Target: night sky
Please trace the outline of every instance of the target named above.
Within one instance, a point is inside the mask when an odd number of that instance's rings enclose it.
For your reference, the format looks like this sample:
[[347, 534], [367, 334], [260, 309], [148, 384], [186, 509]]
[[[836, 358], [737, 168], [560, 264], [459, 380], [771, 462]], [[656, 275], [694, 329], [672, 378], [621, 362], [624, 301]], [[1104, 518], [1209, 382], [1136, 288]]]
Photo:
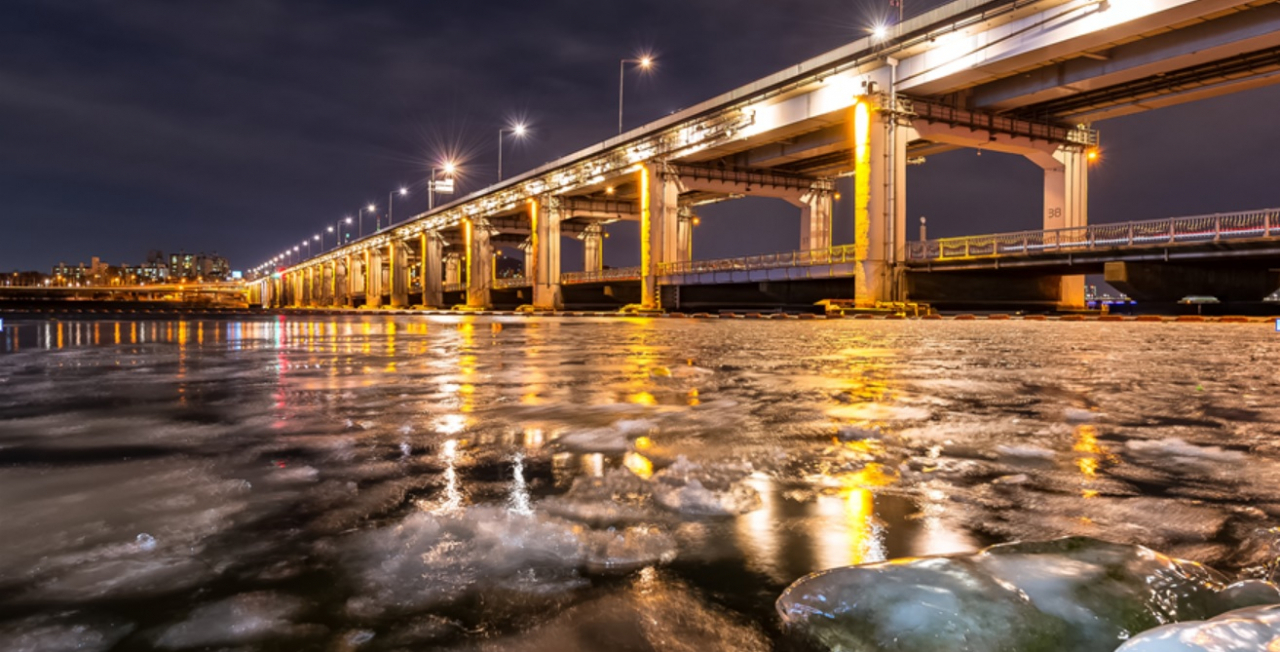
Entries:
[[[404, 183], [416, 191], [394, 209], [400, 218], [425, 209], [424, 178], [432, 163], [453, 154], [465, 164], [461, 190], [471, 192], [496, 178], [497, 130], [512, 118], [529, 122], [533, 137], [508, 148], [503, 168], [509, 177], [615, 134], [618, 60], [651, 50], [658, 58], [657, 71], [627, 77], [628, 128], [666, 115], [861, 37], [888, 0], [684, 0], [467, 2], [295, 0], [5, 0], [0, 16], [0, 270], [39, 269], [98, 256], [111, 263], [142, 262], [150, 249], [219, 252], [237, 269], [248, 269], [372, 201], [384, 212], [388, 192]], [[1105, 160], [1091, 174], [1090, 221], [1097, 223], [1280, 205], [1278, 86], [1208, 101], [1100, 123]], [[909, 171], [907, 200], [913, 239], [917, 216], [928, 215], [931, 238], [1040, 226], [1040, 169], [1020, 157], [962, 151], [932, 158]], [[693, 251], [701, 259], [793, 249], [798, 241], [798, 210], [778, 201], [745, 200], [704, 208]], [[634, 265], [638, 257], [633, 225], [616, 226], [606, 248], [607, 265]], [[836, 241], [850, 239], [852, 207], [837, 205]], [[566, 243], [565, 270], [580, 268], [580, 256]], [[942, 3], [907, 0], [909, 15]]]

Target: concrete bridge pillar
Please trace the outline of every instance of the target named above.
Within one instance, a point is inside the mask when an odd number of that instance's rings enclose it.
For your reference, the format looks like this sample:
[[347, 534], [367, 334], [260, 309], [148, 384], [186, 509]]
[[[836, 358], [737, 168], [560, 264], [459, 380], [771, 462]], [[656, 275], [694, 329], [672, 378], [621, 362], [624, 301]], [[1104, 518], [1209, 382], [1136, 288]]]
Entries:
[[388, 245], [389, 263], [390, 306], [394, 308], [408, 307], [409, 281], [409, 249], [405, 242], [396, 238]]
[[667, 171], [665, 163], [658, 161], [644, 164], [640, 172], [641, 228], [641, 269], [642, 281], [641, 308], [647, 310], [661, 310], [658, 281], [660, 274], [660, 264], [676, 260], [680, 184], [678, 175]]
[[383, 275], [382, 252], [377, 248], [370, 248], [365, 251], [365, 305], [372, 308], [376, 308], [382, 306]]
[[801, 225], [800, 250], [822, 250], [831, 248], [832, 234], [833, 192], [825, 189], [815, 189], [804, 194], [801, 198]]
[[[1088, 168], [1087, 153], [1083, 147], [1058, 147], [1054, 152], [1039, 152], [1025, 155], [1044, 170], [1043, 229], [1050, 230], [1085, 228], [1088, 224]], [[1085, 277], [1081, 275], [1062, 276], [1061, 308], [1083, 308], [1085, 304]]]
[[491, 295], [493, 272], [493, 251], [491, 243], [492, 230], [488, 221], [482, 218], [470, 218], [464, 221], [464, 233], [466, 245], [467, 307], [474, 309], [488, 309], [491, 305]]
[[347, 306], [349, 294], [348, 289], [350, 260], [349, 256], [339, 260], [334, 260], [333, 297], [333, 306]]
[[584, 252], [584, 259], [583, 270], [587, 272], [597, 272], [603, 270], [603, 250], [604, 228], [600, 223], [591, 223], [577, 236], [583, 242]]
[[533, 308], [540, 310], [559, 310], [563, 308], [560, 282], [561, 274], [561, 223], [565, 216], [561, 201], [558, 197], [545, 197], [530, 202], [531, 237], [533, 265]]
[[422, 305], [426, 307], [439, 308], [443, 306], [443, 263], [442, 259], [443, 249], [443, 239], [438, 232], [423, 232], [420, 237], [421, 254], [420, 263], [421, 267], [420, 272], [423, 291]]
[[686, 262], [692, 260], [693, 250], [693, 229], [699, 218], [690, 207], [685, 206], [680, 208], [678, 212], [675, 256], [673, 262]]
[[878, 302], [899, 300], [905, 291], [901, 265], [905, 258], [905, 188], [906, 146], [909, 139], [909, 128], [899, 124], [891, 111], [881, 110], [872, 98], [864, 97], [853, 107], [855, 180], [855, 304], [869, 308]]
[[459, 253], [453, 252], [445, 256], [444, 271], [444, 283], [450, 285], [455, 285], [462, 282], [462, 278], [463, 262], [462, 257]]
[[533, 283], [535, 264], [535, 256], [533, 244], [534, 238], [531, 234], [530, 237], [526, 238], [519, 246], [524, 255], [523, 274], [526, 279]]

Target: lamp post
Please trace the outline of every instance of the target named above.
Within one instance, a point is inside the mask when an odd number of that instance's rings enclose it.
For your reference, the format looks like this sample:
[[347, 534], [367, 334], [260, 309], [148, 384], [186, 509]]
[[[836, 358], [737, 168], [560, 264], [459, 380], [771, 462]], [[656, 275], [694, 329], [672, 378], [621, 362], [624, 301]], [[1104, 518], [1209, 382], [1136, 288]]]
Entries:
[[370, 204], [366, 207], [362, 207], [358, 213], [359, 219], [359, 237], [363, 237], [363, 215], [366, 210], [371, 213], [374, 212], [375, 208], [376, 208], [374, 204]]
[[306, 247], [306, 252], [305, 256], [303, 260], [309, 259], [311, 255], [310, 248], [310, 242], [309, 238], [308, 240], [304, 240], [301, 244]]
[[[326, 232], [333, 233], [335, 232], [335, 229], [332, 225], [326, 228]], [[335, 233], [335, 242], [331, 250], [336, 249], [338, 244], [337, 241], [337, 234]], [[321, 250], [324, 251], [323, 244], [323, 231], [321, 234]]]
[[522, 138], [527, 132], [527, 127], [522, 123], [516, 123], [508, 128], [501, 128], [498, 132], [498, 181], [501, 181], [503, 177], [503, 134], [509, 133], [518, 138]]
[[438, 174], [441, 169], [433, 167], [431, 171], [431, 176], [428, 182], [429, 200], [429, 210], [434, 210], [434, 197], [436, 192], [443, 194], [452, 194], [454, 191], [454, 175], [457, 169], [455, 163], [447, 160], [444, 164], [442, 169], [445, 174], [445, 178], [438, 180]]
[[[396, 194], [396, 190], [389, 193], [388, 204], [388, 229], [393, 223], [393, 199]], [[401, 187], [398, 191], [399, 196], [403, 196], [407, 195], [407, 188]]]
[[335, 226], [337, 230], [337, 235], [335, 247], [339, 246], [343, 244], [342, 231], [342, 225], [345, 224], [349, 225], [352, 224], [352, 219], [348, 216], [335, 221]]
[[646, 70], [652, 66], [653, 58], [647, 55], [637, 59], [624, 59], [620, 60], [619, 89], [618, 131], [620, 135], [623, 131], [623, 111], [625, 68], [625, 63], [636, 63], [639, 68]]

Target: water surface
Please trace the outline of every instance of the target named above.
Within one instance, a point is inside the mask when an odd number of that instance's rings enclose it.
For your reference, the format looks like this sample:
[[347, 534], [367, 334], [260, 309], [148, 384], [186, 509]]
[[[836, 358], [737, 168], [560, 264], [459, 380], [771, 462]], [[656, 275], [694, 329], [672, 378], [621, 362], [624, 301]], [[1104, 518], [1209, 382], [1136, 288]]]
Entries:
[[1269, 574], [1280, 502], [1280, 338], [1269, 325], [1006, 322], [789, 322], [566, 318], [367, 316], [175, 321], [5, 321], [0, 346], [0, 635], [20, 649], [53, 649], [70, 640], [89, 650], [216, 649], [281, 650], [767, 650], [780, 645], [773, 601], [787, 585], [811, 571], [889, 558], [973, 551], [991, 543], [1079, 534], [1146, 546], [1249, 576]]

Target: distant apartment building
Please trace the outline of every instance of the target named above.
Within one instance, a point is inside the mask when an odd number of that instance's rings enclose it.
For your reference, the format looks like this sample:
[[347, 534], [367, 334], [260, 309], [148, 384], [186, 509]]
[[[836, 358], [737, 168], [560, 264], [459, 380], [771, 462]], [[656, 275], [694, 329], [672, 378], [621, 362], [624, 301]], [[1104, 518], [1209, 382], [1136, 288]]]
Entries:
[[191, 280], [216, 281], [227, 280], [230, 276], [230, 267], [226, 258], [213, 254], [180, 252], [169, 255], [168, 272], [171, 280]]
[[230, 279], [232, 275], [227, 258], [212, 254], [179, 252], [166, 257], [162, 252], [154, 250], [148, 253], [147, 263], [110, 266], [94, 256], [87, 267], [83, 262], [73, 266], [62, 262], [54, 267], [49, 280], [50, 284], [63, 286], [86, 285], [98, 286], [147, 284], [161, 282], [193, 281], [198, 282], [222, 281]]

